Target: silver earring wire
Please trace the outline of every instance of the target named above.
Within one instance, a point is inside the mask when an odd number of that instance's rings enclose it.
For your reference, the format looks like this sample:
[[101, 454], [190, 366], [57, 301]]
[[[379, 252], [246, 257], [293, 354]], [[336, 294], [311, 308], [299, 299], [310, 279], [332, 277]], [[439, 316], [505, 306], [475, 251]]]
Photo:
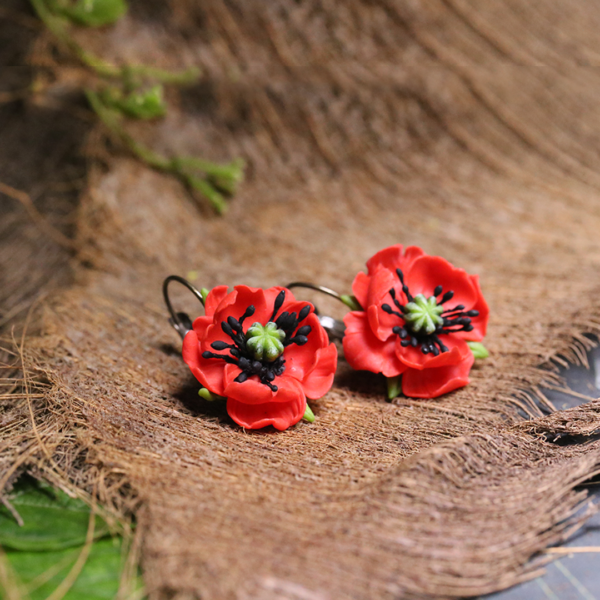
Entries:
[[[338, 320], [326, 315], [320, 315], [315, 306], [315, 310], [321, 324], [328, 334], [331, 339], [343, 340], [345, 329], [343, 321]], [[305, 288], [314, 290], [334, 298], [345, 304], [340, 294], [327, 287], [305, 282], [293, 282], [284, 287], [290, 290], [294, 288]]]
[[174, 281], [183, 285], [191, 291], [201, 303], [204, 307], [204, 299], [200, 291], [184, 278], [176, 275], [171, 275], [166, 278], [163, 283], [163, 294], [166, 306], [170, 314], [169, 322], [179, 334], [182, 339], [192, 328], [192, 321], [186, 313], [182, 312], [176, 312], [171, 303], [168, 292], [168, 287], [170, 283]]
[[[182, 339], [192, 328], [192, 321], [187, 313], [175, 311], [170, 300], [168, 289], [171, 282], [177, 282], [184, 286], [193, 293], [204, 307], [204, 299], [200, 291], [187, 280], [177, 275], [171, 275], [166, 278], [163, 283], [163, 292], [164, 300], [170, 315], [169, 322], [179, 334]], [[320, 315], [316, 309], [317, 315], [321, 324], [328, 334], [331, 339], [336, 339], [341, 340], [344, 335], [345, 326], [343, 322], [326, 315]], [[329, 288], [305, 282], [293, 282], [284, 287], [290, 290], [294, 288], [304, 288], [314, 290], [332, 297], [343, 303], [341, 295]]]

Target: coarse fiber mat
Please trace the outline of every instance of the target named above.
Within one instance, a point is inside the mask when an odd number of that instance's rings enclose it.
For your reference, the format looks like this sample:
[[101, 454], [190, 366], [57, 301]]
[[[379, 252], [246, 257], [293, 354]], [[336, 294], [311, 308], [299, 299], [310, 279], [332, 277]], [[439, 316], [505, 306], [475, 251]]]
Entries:
[[[77, 250], [70, 260], [50, 261], [49, 254], [63, 252], [59, 244], [15, 262], [15, 247], [33, 240], [0, 242], [0, 262], [15, 273], [36, 277], [36, 268], [63, 269], [62, 288], [36, 304], [43, 317], [26, 339], [24, 359], [29, 392], [3, 401], [0, 485], [8, 485], [25, 466], [66, 477], [90, 491], [95, 484], [102, 503], [137, 514], [145, 579], [151, 600], [452, 598], [492, 592], [532, 576], [544, 561], [544, 548], [562, 540], [577, 524], [586, 493], [574, 489], [600, 468], [600, 412], [595, 402], [554, 414], [540, 389], [559, 383], [552, 365], [581, 361], [600, 327], [600, 55], [600, 5], [586, 0], [307, 0], [178, 0], [145, 3], [139, 0], [125, 20], [106, 30], [85, 33], [84, 46], [110, 60], [203, 67], [203, 83], [171, 97], [172, 109], [164, 122], [131, 128], [155, 149], [225, 160], [240, 156], [248, 162], [247, 179], [222, 219], [198, 208], [178, 181], [144, 167], [123, 152], [89, 167], [72, 230]], [[470, 386], [433, 401], [400, 398], [386, 404], [384, 380], [370, 373], [353, 373], [342, 359], [333, 390], [312, 405], [317, 419], [283, 432], [244, 432], [227, 417], [224, 407], [198, 399], [198, 385], [180, 357], [181, 342], [168, 323], [159, 288], [169, 273], [192, 277], [198, 286], [245, 284], [266, 287], [304, 279], [348, 293], [353, 277], [374, 252], [390, 244], [416, 245], [478, 275], [492, 312], [486, 344], [492, 357], [475, 365]], [[173, 291], [178, 306], [197, 316], [201, 308], [183, 288]], [[343, 308], [310, 292], [301, 292], [324, 312], [340, 317]], [[27, 177], [20, 173], [20, 186], [32, 194]]]

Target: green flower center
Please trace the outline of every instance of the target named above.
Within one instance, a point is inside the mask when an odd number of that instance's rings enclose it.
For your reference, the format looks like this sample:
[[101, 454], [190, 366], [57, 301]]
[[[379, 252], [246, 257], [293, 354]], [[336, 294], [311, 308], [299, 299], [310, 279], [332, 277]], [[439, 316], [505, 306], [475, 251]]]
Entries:
[[274, 361], [283, 354], [284, 348], [283, 342], [286, 337], [285, 332], [277, 327], [276, 323], [269, 321], [266, 325], [256, 322], [246, 331], [246, 347], [248, 351], [256, 360], [270, 362]]
[[418, 294], [409, 302], [405, 305], [404, 312], [404, 318], [406, 322], [410, 324], [411, 330], [416, 333], [424, 332], [429, 335], [435, 332], [438, 327], [444, 325], [444, 320], [441, 315], [445, 310], [443, 306], [437, 303], [437, 299], [434, 295], [427, 298], [422, 294]]

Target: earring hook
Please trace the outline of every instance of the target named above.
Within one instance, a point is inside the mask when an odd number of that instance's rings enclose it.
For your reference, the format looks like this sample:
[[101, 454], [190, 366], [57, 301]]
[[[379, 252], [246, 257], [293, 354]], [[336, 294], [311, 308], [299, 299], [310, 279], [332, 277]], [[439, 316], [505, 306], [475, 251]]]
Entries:
[[168, 286], [173, 281], [177, 282], [183, 285], [191, 291], [201, 303], [204, 307], [205, 302], [201, 292], [188, 281], [180, 276], [172, 275], [166, 278], [163, 283], [163, 294], [166, 306], [170, 314], [169, 322], [179, 334], [182, 340], [189, 331], [192, 330], [192, 322], [189, 316], [183, 312], [175, 312], [170, 300], [168, 292]]
[[[315, 306], [315, 312], [321, 324], [326, 331], [331, 339], [343, 340], [345, 331], [345, 324], [341, 321], [326, 315], [319, 315]], [[331, 289], [326, 287], [306, 282], [293, 282], [284, 287], [290, 290], [294, 288], [305, 288], [314, 290], [330, 296], [345, 304], [346, 303], [342, 295]]]

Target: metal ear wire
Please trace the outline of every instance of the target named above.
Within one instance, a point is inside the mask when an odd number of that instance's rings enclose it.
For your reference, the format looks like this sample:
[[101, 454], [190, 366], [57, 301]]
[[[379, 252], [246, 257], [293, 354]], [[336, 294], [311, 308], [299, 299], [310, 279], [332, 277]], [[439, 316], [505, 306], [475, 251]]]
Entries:
[[[170, 314], [169, 322], [179, 334], [182, 339], [192, 328], [192, 321], [187, 313], [175, 311], [170, 300], [168, 290], [169, 284], [174, 281], [183, 285], [191, 291], [201, 303], [204, 307], [204, 299], [201, 292], [187, 280], [177, 275], [171, 275], [166, 278], [163, 283], [163, 294], [166, 306]], [[322, 326], [327, 332], [330, 338], [340, 340], [344, 337], [345, 326], [343, 322], [326, 315], [320, 315], [315, 307], [315, 313], [316, 313]], [[284, 287], [288, 289], [299, 288], [301, 287], [314, 290], [330, 296], [344, 303], [342, 296], [333, 290], [326, 287], [304, 282], [293, 282]]]
[[[344, 336], [345, 328], [343, 321], [338, 320], [326, 315], [320, 315], [316, 307], [315, 306], [315, 311], [323, 328], [326, 330], [330, 339], [342, 340]], [[294, 288], [305, 288], [314, 290], [330, 296], [345, 304], [344, 300], [340, 294], [327, 287], [305, 282], [293, 282], [284, 287], [290, 290]]]
[[187, 287], [196, 297], [204, 307], [205, 302], [201, 292], [189, 282], [185, 279], [176, 275], [171, 275], [166, 278], [163, 283], [163, 294], [166, 306], [170, 314], [169, 322], [175, 329], [183, 339], [188, 332], [188, 331], [192, 330], [192, 321], [186, 313], [182, 312], [175, 312], [171, 303], [168, 293], [168, 287], [171, 282], [175, 281]]

